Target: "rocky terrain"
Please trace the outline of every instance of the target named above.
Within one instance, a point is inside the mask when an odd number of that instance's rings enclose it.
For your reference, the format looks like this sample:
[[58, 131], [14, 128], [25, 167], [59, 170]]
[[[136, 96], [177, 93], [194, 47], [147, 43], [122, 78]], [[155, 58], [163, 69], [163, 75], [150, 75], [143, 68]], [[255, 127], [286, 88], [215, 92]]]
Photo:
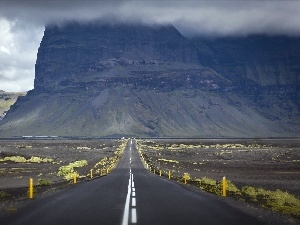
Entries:
[[5, 116], [7, 112], [10, 108], [10, 106], [14, 104], [19, 96], [24, 96], [27, 94], [24, 92], [7, 92], [0, 90], [0, 120], [2, 120]]
[[78, 136], [133, 136], [196, 137], [299, 137], [300, 131], [299, 46], [300, 38], [272, 37], [252, 37], [232, 39], [211, 39], [195, 38], [190, 40], [182, 36], [172, 25], [162, 26], [103, 24], [100, 21], [88, 24], [70, 23], [47, 26], [37, 55], [34, 89], [17, 101], [0, 124], [0, 136], [41, 135]]

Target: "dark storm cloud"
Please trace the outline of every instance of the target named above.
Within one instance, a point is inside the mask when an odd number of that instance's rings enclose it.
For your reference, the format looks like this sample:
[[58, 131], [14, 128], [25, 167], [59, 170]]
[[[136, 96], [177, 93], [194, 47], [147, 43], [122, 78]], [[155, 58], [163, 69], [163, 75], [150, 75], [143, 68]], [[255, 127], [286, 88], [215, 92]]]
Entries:
[[250, 34], [267, 34], [300, 35], [300, 1], [256, 1], [250, 0], [220, 1], [175, 1], [169, 0], [145, 1], [131, 1], [113, 0], [107, 1], [85, 0], [0, 0], [0, 88], [9, 91], [25, 91], [33, 88], [34, 70], [36, 55], [42, 37], [45, 24], [52, 23], [60, 23], [69, 20], [87, 21], [98, 19], [108, 22], [159, 24], [172, 24], [180, 30], [185, 36], [242, 36]]

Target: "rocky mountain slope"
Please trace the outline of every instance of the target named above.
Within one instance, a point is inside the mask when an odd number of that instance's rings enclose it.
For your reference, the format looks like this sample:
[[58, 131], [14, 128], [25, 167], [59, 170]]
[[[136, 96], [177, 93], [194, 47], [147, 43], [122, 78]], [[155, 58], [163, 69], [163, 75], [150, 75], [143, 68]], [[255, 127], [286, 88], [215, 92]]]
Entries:
[[[29, 135], [108, 136], [221, 137], [283, 137], [300, 135], [300, 101], [298, 56], [300, 39], [294, 39], [294, 48], [277, 48], [277, 43], [290, 43], [283, 37], [263, 37], [265, 42], [276, 43], [271, 45], [260, 44], [262, 40], [251, 37], [236, 40], [218, 39], [213, 40], [199, 39], [189, 40], [181, 35], [173, 26], [115, 25], [107, 25], [95, 22], [91, 24], [70, 23], [65, 25], [47, 27], [37, 55], [34, 90], [28, 92], [27, 96], [19, 98], [0, 124], [0, 136]], [[273, 51], [282, 55], [278, 58]]]
[[2, 120], [5, 116], [7, 112], [10, 108], [10, 106], [14, 104], [19, 96], [23, 96], [26, 95], [26, 92], [7, 92], [0, 90], [0, 120]]

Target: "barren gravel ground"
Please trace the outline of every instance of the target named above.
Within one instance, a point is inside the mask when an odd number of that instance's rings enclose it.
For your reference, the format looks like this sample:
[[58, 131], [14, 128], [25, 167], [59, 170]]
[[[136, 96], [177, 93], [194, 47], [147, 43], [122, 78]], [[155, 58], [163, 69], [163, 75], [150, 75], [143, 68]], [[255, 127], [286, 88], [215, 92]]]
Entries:
[[143, 140], [139, 142], [142, 148], [143, 152], [156, 167], [166, 171], [170, 170], [173, 176], [182, 177], [184, 173], [188, 173], [193, 177], [199, 178], [204, 176], [217, 180], [222, 180], [223, 176], [232, 181], [239, 187], [250, 185], [256, 187], [262, 187], [269, 190], [274, 190], [279, 189], [290, 193], [300, 197], [300, 140], [296, 139], [292, 139], [246, 140], [231, 139], [197, 140], [193, 139], [189, 140], [185, 139], [158, 139], [156, 140]]
[[[151, 168], [152, 173], [154, 168], [157, 176], [161, 170], [166, 180], [170, 170], [172, 179], [182, 182], [184, 173], [190, 174], [191, 179], [207, 177], [218, 181], [222, 180], [223, 176], [230, 180], [239, 188], [247, 186], [251, 186], [257, 188], [261, 187], [267, 190], [274, 190], [279, 189], [292, 194], [299, 199], [300, 193], [300, 139], [270, 139], [266, 140], [258, 139], [195, 139], [150, 139], [146, 140], [138, 140], [138, 147], [147, 162]], [[229, 206], [237, 208], [260, 219], [267, 225], [292, 225], [299, 224], [300, 220], [298, 218], [280, 213], [267, 208], [263, 208], [254, 203], [244, 202], [230, 197], [226, 198], [204, 192], [197, 186], [182, 184], [187, 188], [199, 192], [212, 198], [216, 198], [226, 202]]]
[[[18, 140], [0, 141], [0, 192], [8, 193], [10, 196], [1, 198], [0, 211], [0, 216], [15, 208], [22, 200], [26, 200], [29, 181], [29, 178], [33, 178], [34, 182], [34, 186], [38, 184], [38, 179], [44, 179], [52, 182], [52, 186], [38, 187], [36, 189], [36, 197], [37, 197], [46, 191], [52, 191], [67, 185], [71, 182], [64, 180], [62, 176], [58, 177], [57, 172], [61, 166], [65, 166], [72, 162], [82, 160], [87, 160], [88, 165], [81, 168], [77, 168], [74, 170], [78, 171], [80, 176], [84, 176], [79, 180], [89, 179], [90, 175], [90, 169], [94, 168], [95, 164], [105, 157], [109, 157], [113, 155], [117, 147], [122, 142], [119, 140], [110, 140], [105, 140]], [[34, 156], [43, 159], [52, 159], [54, 162], [24, 162], [2, 161], [5, 157], [9, 157], [11, 156], [16, 156], [23, 157], [27, 160]], [[93, 174], [97, 176], [101, 174]]]

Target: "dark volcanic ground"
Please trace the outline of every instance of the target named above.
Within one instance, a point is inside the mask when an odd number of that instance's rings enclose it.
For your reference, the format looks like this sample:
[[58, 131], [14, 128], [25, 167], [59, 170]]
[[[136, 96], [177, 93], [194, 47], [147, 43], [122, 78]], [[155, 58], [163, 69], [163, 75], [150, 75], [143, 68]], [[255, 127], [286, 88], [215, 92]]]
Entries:
[[194, 178], [208, 177], [216, 180], [221, 181], [224, 176], [239, 187], [248, 186], [261, 187], [268, 190], [274, 190], [279, 189], [283, 191], [287, 191], [299, 197], [300, 193], [299, 189], [300, 183], [300, 139], [275, 139], [263, 140], [213, 139], [209, 140], [207, 139], [199, 140], [193, 139], [187, 140], [171, 140], [160, 140], [142, 140], [138, 142], [143, 154], [145, 154], [152, 165], [166, 173], [170, 170], [173, 176], [178, 177], [182, 177], [184, 173], [188, 173]]
[[[38, 185], [38, 180], [41, 179], [51, 181], [52, 185], [44, 186], [36, 186], [36, 190], [35, 197], [39, 197], [44, 192], [53, 189], [61, 188], [73, 182], [65, 181], [62, 176], [57, 176], [60, 166], [66, 166], [75, 161], [86, 160], [88, 164], [82, 168], [73, 168], [81, 177], [76, 180], [79, 182], [90, 179], [90, 169], [93, 169], [93, 177], [100, 176], [100, 172], [96, 173], [95, 165], [104, 158], [113, 156], [118, 148], [124, 140], [113, 139], [115, 140], [104, 139], [100, 140], [0, 140], [0, 199], [2, 204], [0, 206], [0, 215], [7, 212], [7, 210], [15, 208], [18, 201], [22, 201], [27, 199], [27, 193], [29, 182], [29, 178], [32, 178], [34, 185]], [[54, 161], [50, 162], [16, 162], [3, 159], [12, 156], [24, 157], [27, 161], [33, 156], [42, 159], [50, 159]], [[104, 168], [102, 172], [104, 176], [107, 172], [103, 165], [96, 168]], [[9, 196], [4, 196], [3, 193], [9, 194]]]

